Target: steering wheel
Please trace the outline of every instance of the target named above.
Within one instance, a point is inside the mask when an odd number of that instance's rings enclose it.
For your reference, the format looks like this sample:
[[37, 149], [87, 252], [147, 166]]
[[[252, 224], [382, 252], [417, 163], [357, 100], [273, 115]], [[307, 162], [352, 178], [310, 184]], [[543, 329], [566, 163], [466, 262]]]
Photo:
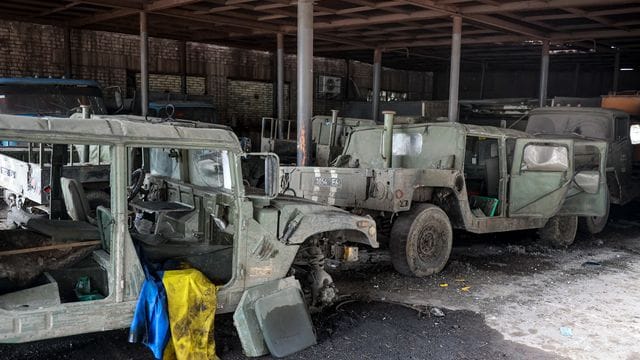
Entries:
[[140, 192], [142, 188], [144, 182], [145, 174], [143, 168], [138, 168], [132, 172], [131, 177], [131, 182], [132, 186], [129, 192], [128, 199], [127, 197], [128, 202], [134, 199]]

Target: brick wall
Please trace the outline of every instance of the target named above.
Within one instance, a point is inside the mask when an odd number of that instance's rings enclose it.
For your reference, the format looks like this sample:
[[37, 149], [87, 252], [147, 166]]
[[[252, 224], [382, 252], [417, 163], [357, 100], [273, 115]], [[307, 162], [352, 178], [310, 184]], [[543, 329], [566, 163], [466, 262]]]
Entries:
[[[187, 67], [189, 92], [195, 94], [205, 93], [212, 97], [222, 119], [273, 116], [273, 94], [274, 58], [273, 53], [230, 48], [206, 44], [189, 42], [187, 46]], [[0, 20], [0, 76], [46, 76], [61, 77], [64, 72], [64, 30], [58, 27]], [[133, 35], [73, 29], [71, 33], [72, 75], [76, 78], [97, 80], [104, 86], [119, 86], [125, 90], [127, 86], [127, 74], [139, 73], [139, 38]], [[149, 46], [149, 68], [152, 91], [179, 91], [180, 58], [178, 41], [150, 37]], [[314, 62], [314, 72], [316, 76], [322, 75], [341, 76], [345, 84], [347, 73], [364, 96], [371, 87], [372, 65], [364, 63], [315, 57]], [[431, 73], [402, 71], [383, 68], [382, 89], [407, 92], [411, 99], [431, 98], [432, 78]], [[286, 112], [291, 118], [295, 117], [296, 97], [296, 56], [285, 55]], [[340, 107], [342, 99], [315, 99], [314, 113], [328, 114], [330, 109]], [[227, 88], [240, 80], [254, 84], [243, 88]], [[244, 101], [243, 99], [255, 100], [256, 91], [260, 101]]]

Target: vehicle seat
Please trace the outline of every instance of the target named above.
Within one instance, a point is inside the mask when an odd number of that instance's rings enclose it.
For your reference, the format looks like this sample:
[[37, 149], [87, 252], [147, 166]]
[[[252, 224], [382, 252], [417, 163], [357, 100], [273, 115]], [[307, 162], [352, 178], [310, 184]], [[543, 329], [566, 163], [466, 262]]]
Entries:
[[62, 193], [66, 209], [69, 216], [72, 220], [77, 221], [87, 222], [94, 225], [96, 224], [96, 220], [90, 216], [90, 209], [87, 198], [81, 185], [77, 180], [69, 178], [61, 177], [60, 180], [62, 191]]
[[111, 239], [111, 234], [112, 230], [111, 226], [113, 222], [113, 218], [110, 209], [101, 206], [96, 207], [96, 221], [100, 238], [102, 245], [103, 249], [108, 253], [110, 253]]
[[495, 157], [496, 158], [490, 158], [485, 160], [485, 180], [486, 192], [487, 196], [497, 198], [499, 191], [500, 172], [499, 165], [499, 158]]

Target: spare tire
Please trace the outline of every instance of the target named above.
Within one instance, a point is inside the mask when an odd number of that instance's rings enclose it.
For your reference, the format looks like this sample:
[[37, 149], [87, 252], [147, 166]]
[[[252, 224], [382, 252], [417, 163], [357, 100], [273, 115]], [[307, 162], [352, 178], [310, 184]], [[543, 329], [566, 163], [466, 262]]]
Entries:
[[607, 224], [609, 215], [610, 206], [610, 202], [609, 193], [607, 189], [606, 198], [606, 211], [604, 215], [599, 217], [580, 217], [578, 224], [578, 229], [581, 233], [590, 234], [595, 234], [599, 233], [604, 230]]

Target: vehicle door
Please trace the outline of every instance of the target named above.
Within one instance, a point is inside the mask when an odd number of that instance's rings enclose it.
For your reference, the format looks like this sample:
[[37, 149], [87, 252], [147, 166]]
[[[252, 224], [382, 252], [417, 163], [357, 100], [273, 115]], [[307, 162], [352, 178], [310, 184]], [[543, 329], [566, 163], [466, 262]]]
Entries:
[[509, 216], [513, 217], [520, 216], [549, 218], [556, 214], [563, 203], [573, 176], [573, 140], [567, 139], [558, 140], [536, 139], [516, 139], [510, 178], [509, 201]]
[[607, 152], [607, 143], [603, 141], [575, 140], [574, 145], [574, 174], [564, 203], [558, 214], [566, 215], [587, 216], [604, 216], [608, 207], [606, 174]]
[[619, 116], [614, 119], [613, 140], [610, 145], [608, 159], [608, 166], [615, 170], [620, 187], [620, 192], [619, 196], [622, 200], [626, 197], [624, 193], [625, 189], [629, 189], [633, 188], [634, 184], [631, 178], [632, 174], [633, 147], [629, 137], [629, 130], [630, 128], [628, 116]]

